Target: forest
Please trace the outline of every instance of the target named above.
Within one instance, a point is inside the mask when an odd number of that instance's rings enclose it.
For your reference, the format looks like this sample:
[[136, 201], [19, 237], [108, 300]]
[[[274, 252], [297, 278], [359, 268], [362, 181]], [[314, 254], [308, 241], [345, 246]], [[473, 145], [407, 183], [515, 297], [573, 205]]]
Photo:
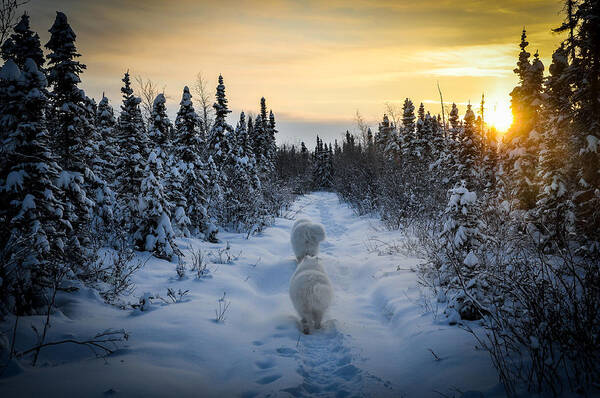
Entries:
[[[565, 37], [547, 66], [532, 52], [525, 27], [521, 33], [514, 73], [519, 81], [510, 94], [513, 122], [507, 132], [499, 132], [486, 122], [485, 96], [461, 115], [456, 104], [433, 111], [406, 98], [401, 107], [389, 107], [374, 129], [358, 116], [355, 128], [329, 143], [316, 135], [316, 143], [277, 143], [277, 122], [262, 93], [257, 93], [257, 115], [231, 116], [223, 76], [218, 76], [213, 108], [201, 113], [188, 86], [183, 88], [175, 121], [169, 119], [164, 92], [157, 94], [145, 115], [128, 70], [122, 72], [121, 104], [111, 104], [106, 95], [97, 102], [80, 88], [86, 67], [79, 60], [76, 38], [65, 13], [58, 12], [43, 47], [27, 13], [17, 16], [18, 2], [8, 16], [14, 20], [2, 34], [0, 81], [0, 299], [0, 373], [13, 362], [28, 362], [34, 368], [41, 352], [57, 342], [48, 338], [54, 312], [60, 307], [57, 297], [92, 288], [106, 303], [122, 311], [144, 308], [150, 296], [131, 302], [135, 276], [144, 268], [140, 253], [168, 262], [179, 279], [189, 274], [187, 243], [190, 239], [229, 246], [229, 234], [240, 234], [247, 240], [258, 239], [281, 218], [289, 217], [294, 201], [313, 192], [332, 192], [359, 217], [373, 217], [401, 237], [378, 248], [390, 256], [422, 259], [414, 267], [419, 288], [429, 291], [429, 305], [436, 305], [448, 324], [464, 330], [489, 357], [506, 395], [593, 396], [600, 389], [600, 2], [596, 0], [565, 0], [563, 24], [552, 28]], [[30, 347], [16, 341], [26, 319], [37, 316], [41, 321]], [[123, 329], [76, 344], [89, 345], [125, 342], [129, 336]], [[197, 276], [208, 270], [201, 259], [195, 258]]]

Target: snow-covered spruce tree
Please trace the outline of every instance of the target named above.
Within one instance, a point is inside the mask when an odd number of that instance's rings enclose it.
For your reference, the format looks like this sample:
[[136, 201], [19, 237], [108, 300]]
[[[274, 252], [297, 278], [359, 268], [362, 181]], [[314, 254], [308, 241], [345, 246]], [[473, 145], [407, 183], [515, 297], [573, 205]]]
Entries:
[[402, 125], [401, 136], [401, 146], [405, 155], [413, 156], [417, 153], [416, 151], [417, 147], [415, 132], [415, 124], [414, 105], [410, 99], [406, 98], [403, 107]]
[[479, 187], [481, 179], [480, 170], [481, 151], [480, 153], [481, 144], [476, 132], [475, 121], [475, 116], [469, 103], [464, 118], [464, 124], [459, 136], [458, 155], [458, 164], [456, 180], [465, 180], [472, 186]]
[[4, 146], [4, 161], [0, 170], [0, 251], [2, 258], [0, 262], [0, 304], [14, 303], [14, 308], [0, 308], [0, 312], [11, 311], [22, 315], [44, 304], [42, 289], [56, 281], [66, 263], [65, 252], [70, 225], [61, 202], [63, 193], [56, 183], [61, 171], [49, 148], [49, 134], [45, 128], [44, 111], [47, 100], [45, 93], [46, 79], [33, 60], [27, 59], [22, 73], [12, 60], [8, 60], [0, 71], [0, 103], [4, 104], [0, 124], [4, 138], [10, 141], [10, 146]]
[[168, 117], [166, 107], [166, 97], [161, 93], [156, 96], [153, 102], [153, 106], [150, 115], [148, 137], [154, 148], [161, 147], [161, 156], [164, 160], [170, 151], [172, 132], [173, 127]]
[[57, 184], [65, 190], [65, 212], [73, 228], [66, 250], [70, 253], [71, 263], [75, 264], [83, 262], [80, 244], [88, 241], [90, 232], [87, 227], [95, 204], [92, 200], [96, 177], [89, 167], [95, 155], [89, 148], [94, 127], [93, 123], [95, 115], [90, 114], [85, 93], [77, 87], [80, 82], [79, 75], [86, 67], [75, 59], [80, 56], [75, 47], [76, 36], [68, 23], [66, 15], [57, 11], [55, 22], [49, 31], [51, 34], [50, 39], [45, 46], [50, 52], [47, 57], [48, 61], [48, 82], [52, 88], [50, 115], [50, 132], [59, 164], [63, 168]]
[[124, 85], [121, 89], [123, 100], [117, 128], [117, 133], [119, 148], [119, 158], [117, 164], [117, 174], [116, 189], [118, 196], [118, 219], [122, 228], [132, 234], [137, 230], [136, 221], [138, 202], [148, 155], [148, 139], [144, 124], [139, 117], [140, 112], [139, 107], [141, 100], [133, 95], [129, 73], [127, 71], [122, 80]]
[[229, 141], [235, 144], [230, 155], [230, 159], [225, 166], [228, 184], [234, 188], [229, 190], [225, 199], [226, 213], [226, 220], [229, 227], [234, 230], [249, 230], [253, 231], [262, 228], [264, 223], [262, 219], [265, 214], [260, 214], [264, 208], [262, 201], [261, 185], [257, 170], [253, 149], [247, 131], [244, 111], [242, 112], [234, 133], [233, 139]]
[[441, 236], [442, 254], [438, 257], [440, 262], [436, 265], [439, 269], [439, 282], [443, 288], [447, 289], [449, 294], [449, 308], [456, 310], [462, 319], [472, 320], [480, 317], [477, 303], [485, 298], [482, 290], [489, 286], [481, 274], [481, 259], [483, 255], [480, 250], [484, 240], [479, 219], [480, 211], [476, 193], [468, 190], [466, 181], [462, 180], [449, 190], [450, 198], [444, 214], [444, 222]]
[[[274, 163], [276, 155], [277, 149], [275, 134], [277, 133], [276, 126], [275, 118], [272, 110], [269, 110], [268, 137], [267, 144], [268, 142], [266, 153], [266, 157], [271, 167]], [[266, 108], [264, 96], [261, 100], [261, 115], [262, 111], [263, 103]]]
[[416, 124], [414, 133], [415, 135], [413, 143], [413, 148], [411, 152], [419, 158], [424, 158], [426, 149], [427, 143], [425, 136], [425, 128], [426, 130], [425, 121], [425, 111], [423, 103], [421, 103], [418, 110]]
[[263, 180], [269, 177], [273, 171], [273, 162], [276, 150], [275, 141], [275, 127], [274, 118], [271, 120], [267, 114], [266, 101], [263, 96], [260, 103], [260, 111], [255, 120], [253, 127], [253, 141], [254, 149], [260, 176]]
[[313, 183], [314, 187], [317, 189], [328, 189], [332, 187], [333, 181], [331, 156], [327, 146], [317, 135], [317, 142], [314, 154]]
[[550, 239], [556, 237], [561, 241], [567, 239], [567, 233], [573, 232], [574, 222], [574, 210], [572, 200], [574, 188], [572, 183], [574, 170], [569, 159], [574, 159], [573, 143], [569, 141], [571, 129], [571, 101], [572, 93], [566, 73], [569, 67], [567, 50], [562, 46], [553, 53], [553, 61], [549, 69], [550, 73], [545, 86], [545, 97], [543, 144], [540, 156], [538, 173], [541, 185], [536, 206], [536, 218], [543, 234], [548, 234]]
[[32, 31], [30, 28], [29, 16], [24, 12], [20, 20], [14, 28], [14, 33], [9, 36], [2, 45], [1, 52], [2, 58], [6, 61], [11, 59], [16, 63], [19, 68], [23, 69], [28, 58], [33, 60], [40, 71], [43, 71], [43, 67], [45, 61], [38, 34]]
[[[232, 146], [234, 130], [232, 126], [227, 123], [226, 119], [227, 115], [231, 112], [228, 108], [222, 76], [220, 75], [218, 81], [218, 85], [216, 89], [216, 101], [213, 106], [215, 110], [215, 119], [208, 138], [207, 147], [207, 152], [217, 169], [209, 171], [209, 184], [214, 186], [209, 190], [214, 193], [219, 192], [222, 194], [222, 200], [226, 200], [230, 194], [232, 188], [227, 181], [227, 167], [232, 166], [234, 150]], [[220, 222], [226, 221], [227, 216], [226, 208], [227, 204], [219, 200], [219, 195], [210, 198], [209, 214]], [[219, 187], [218, 191], [215, 186]]]
[[452, 106], [449, 116], [450, 130], [450, 135], [449, 133], [450, 138], [455, 139], [457, 137], [460, 125], [460, 121], [458, 108], [454, 102]]
[[384, 114], [382, 122], [379, 125], [378, 132], [375, 139], [378, 150], [383, 154], [386, 159], [393, 160], [397, 160], [400, 156], [400, 146], [398, 141], [398, 137], [395, 126], [389, 120], [388, 116]]
[[199, 132], [200, 128], [200, 121], [194, 109], [191, 95], [187, 85], [183, 91], [180, 107], [175, 122], [175, 136], [173, 142], [173, 148], [174, 166], [171, 178], [171, 199], [176, 206], [175, 215], [176, 224], [182, 233], [186, 234], [186, 223], [189, 218], [189, 232], [193, 235], [203, 235], [206, 240], [216, 241], [217, 229], [209, 219], [207, 210], [210, 191], [208, 168], [202, 161], [205, 144]]
[[533, 209], [537, 200], [538, 187], [536, 179], [537, 156], [539, 152], [539, 145], [541, 137], [541, 125], [540, 114], [542, 102], [542, 87], [544, 67], [536, 52], [533, 63], [529, 61], [530, 54], [526, 49], [529, 44], [526, 40], [526, 33], [524, 29], [521, 38], [519, 60], [514, 71], [519, 77], [519, 83], [511, 93], [511, 106], [514, 119], [508, 134], [511, 139], [510, 143], [509, 164], [506, 168], [510, 172], [511, 195], [516, 201], [517, 207], [523, 210]]
[[[103, 162], [103, 171], [105, 180], [112, 183], [116, 180], [116, 166], [119, 156], [119, 146], [117, 138], [116, 123], [114, 115], [114, 111], [107, 98], [104, 94], [98, 105], [96, 113], [96, 128], [100, 134], [99, 151], [98, 155]], [[111, 187], [114, 189], [114, 185]]]
[[600, 2], [596, 0], [583, 0], [576, 3], [576, 10], [571, 17], [559, 30], [573, 29], [573, 33], [566, 41], [566, 48], [571, 54], [572, 60], [568, 70], [569, 82], [573, 87], [571, 115], [573, 120], [572, 131], [575, 148], [578, 158], [577, 166], [578, 170], [577, 179], [579, 185], [574, 197], [577, 218], [576, 223], [578, 234], [584, 242], [587, 241], [584, 245], [588, 252], [597, 256], [600, 252], [600, 185], [600, 111], [600, 50], [600, 31], [598, 27], [598, 21], [600, 17]]
[[170, 260], [175, 255], [182, 254], [174, 241], [175, 234], [171, 224], [171, 214], [170, 209], [172, 205], [168, 202], [164, 187], [164, 173], [160, 147], [156, 147], [151, 151], [147, 160], [137, 205], [136, 229], [134, 236], [135, 245], [138, 249], [148, 251], [157, 257]]
[[[215, 110], [215, 120], [212, 128], [209, 134], [207, 145], [208, 154], [212, 157], [217, 167], [222, 167], [228, 159], [231, 149], [231, 142], [234, 130], [232, 126], [227, 123], [226, 119], [227, 115], [232, 112], [228, 108], [228, 102], [225, 93], [225, 87], [223, 83], [223, 77], [219, 74], [218, 83], [216, 90], [216, 101], [213, 106]], [[254, 127], [256, 131], [257, 126]]]

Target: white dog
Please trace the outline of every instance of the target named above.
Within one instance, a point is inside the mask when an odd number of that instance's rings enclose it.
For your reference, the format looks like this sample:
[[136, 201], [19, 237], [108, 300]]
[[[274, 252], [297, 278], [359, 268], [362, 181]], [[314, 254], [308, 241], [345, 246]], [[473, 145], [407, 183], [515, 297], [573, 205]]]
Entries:
[[300, 315], [304, 334], [309, 334], [310, 327], [312, 326], [316, 329], [320, 329], [322, 319], [325, 312], [331, 303], [333, 295], [333, 291], [331, 283], [317, 257], [306, 256], [298, 266], [290, 281], [290, 298], [295, 308]]
[[319, 243], [325, 239], [325, 231], [322, 225], [311, 221], [307, 219], [299, 219], [294, 224], [291, 231], [291, 242], [293, 250], [298, 262], [300, 262], [307, 255], [316, 256], [319, 252]]

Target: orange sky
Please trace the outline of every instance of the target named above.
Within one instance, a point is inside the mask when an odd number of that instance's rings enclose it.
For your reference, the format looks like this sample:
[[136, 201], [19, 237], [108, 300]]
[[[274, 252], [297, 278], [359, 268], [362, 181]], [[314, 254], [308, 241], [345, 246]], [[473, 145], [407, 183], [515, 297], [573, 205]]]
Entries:
[[527, 28], [531, 53], [538, 49], [544, 64], [548, 66], [551, 55], [561, 38], [549, 31], [560, 23], [561, 2], [556, 0], [490, 1], [481, 0], [361, 1], [348, 0], [316, 1], [305, 0], [283, 1], [161, 1], [157, 0], [133, 1], [32, 0], [26, 7], [32, 18], [32, 24], [45, 44], [56, 10], [64, 11], [77, 35], [77, 45], [88, 68], [82, 78], [87, 95], [97, 98], [105, 91], [115, 107], [119, 105], [122, 73], [129, 68], [133, 74], [149, 78], [167, 89], [170, 113], [175, 114], [184, 84], [192, 86], [196, 74], [201, 70], [214, 87], [218, 73], [223, 73], [234, 120], [241, 109], [256, 113], [261, 95], [265, 96], [279, 123], [279, 142], [294, 142], [302, 138], [312, 143], [316, 132], [331, 140], [353, 126], [353, 117], [358, 109], [374, 127], [384, 112], [385, 103], [400, 104], [408, 96], [417, 104], [422, 101], [433, 114], [440, 111], [436, 82], [440, 83], [446, 101], [460, 103], [462, 112], [467, 101], [479, 103], [482, 92], [486, 94], [490, 114], [496, 109], [500, 125], [509, 104], [508, 94], [517, 82], [511, 70], [515, 67], [521, 30]]

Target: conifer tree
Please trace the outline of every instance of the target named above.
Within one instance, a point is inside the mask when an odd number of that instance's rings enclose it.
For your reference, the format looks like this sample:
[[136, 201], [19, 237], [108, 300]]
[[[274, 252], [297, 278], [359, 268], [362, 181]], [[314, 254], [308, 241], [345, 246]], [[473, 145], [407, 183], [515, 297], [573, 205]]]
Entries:
[[87, 107], [87, 99], [83, 91], [78, 88], [80, 81], [79, 75], [86, 67], [75, 59], [80, 56], [75, 47], [76, 36], [68, 23], [66, 15], [57, 11], [55, 22], [49, 31], [51, 35], [46, 47], [50, 52], [48, 56], [48, 82], [52, 87], [52, 102], [49, 114], [51, 118], [50, 131], [54, 142], [59, 164], [63, 169], [59, 178], [59, 184], [65, 191], [65, 210], [73, 227], [73, 233], [70, 238], [69, 247], [73, 249], [74, 262], [82, 261], [79, 257], [80, 238], [87, 240], [86, 236], [89, 232], [86, 226], [90, 220], [94, 203], [90, 200], [95, 182], [90, 167], [95, 154], [89, 150], [91, 138], [94, 130], [92, 110]]
[[120, 221], [125, 229], [132, 232], [136, 231], [137, 203], [139, 197], [149, 152], [147, 135], [144, 124], [139, 117], [140, 113], [139, 106], [141, 99], [133, 95], [129, 73], [127, 71], [122, 80], [124, 85], [121, 89], [123, 99], [118, 124], [119, 157], [117, 165], [117, 171], [118, 175], [117, 188], [120, 204], [119, 215]]
[[42, 51], [38, 34], [30, 30], [29, 16], [24, 12], [19, 22], [14, 28], [14, 32], [2, 45], [1, 51], [2, 57], [5, 61], [11, 59], [16, 63], [19, 68], [23, 69], [28, 58], [33, 59], [39, 71], [43, 71], [44, 61], [44, 56]]
[[175, 233], [172, 227], [170, 218], [171, 214], [170, 209], [172, 205], [168, 202], [163, 184], [164, 178], [160, 147], [156, 147], [150, 153], [146, 165], [138, 199], [136, 230], [134, 234], [134, 239], [138, 249], [152, 252], [157, 258], [171, 259], [174, 255], [182, 254], [174, 241]]
[[239, 230], [247, 228], [252, 228], [252, 224], [256, 222], [261, 207], [260, 182], [256, 168], [256, 163], [252, 146], [247, 131], [244, 111], [242, 112], [234, 134], [235, 139], [230, 141], [237, 143], [232, 149], [233, 153], [231, 159], [226, 166], [227, 181], [230, 186], [235, 188], [227, 191], [227, 195], [225, 199], [226, 213], [226, 222], [235, 230]]
[[449, 121], [451, 129], [450, 130], [450, 138], [455, 139], [457, 138], [459, 127], [460, 122], [459, 119], [459, 113], [458, 108], [455, 103], [452, 103], [452, 108], [449, 115]]
[[416, 155], [416, 147], [415, 124], [414, 105], [410, 99], [406, 98], [403, 107], [403, 112], [402, 123], [403, 125], [401, 139], [401, 145], [405, 154], [410, 155]]
[[207, 146], [208, 153], [212, 156], [214, 162], [219, 168], [223, 167], [228, 157], [231, 150], [230, 142], [233, 131], [233, 127], [227, 123], [226, 119], [227, 115], [232, 112], [228, 108], [228, 102], [225, 93], [225, 87], [223, 83], [223, 77], [219, 75], [218, 84], [216, 91], [216, 101], [213, 106], [215, 110], [215, 119], [209, 135]]
[[187, 86], [184, 88], [175, 124], [174, 154], [176, 167], [179, 176], [172, 179], [177, 185], [173, 187], [173, 200], [177, 205], [176, 215], [177, 223], [185, 234], [184, 222], [186, 217], [190, 220], [190, 232], [195, 235], [203, 234], [205, 239], [215, 242], [216, 228], [211, 224], [207, 211], [210, 192], [209, 176], [207, 174], [209, 168], [201, 161], [205, 150], [205, 144], [199, 132], [200, 128], [200, 121], [194, 109], [191, 95]]
[[469, 295], [460, 294], [450, 300], [450, 304], [460, 315], [462, 319], [472, 320], [478, 318], [477, 304], [472, 299], [479, 300], [478, 291], [482, 287], [478, 279], [481, 277], [481, 256], [480, 249], [485, 240], [479, 221], [480, 211], [476, 193], [468, 190], [466, 181], [463, 180], [455, 185], [455, 187], [449, 190], [450, 198], [444, 214], [444, 223], [441, 237], [444, 251], [442, 256], [449, 256], [442, 260], [440, 271], [442, 285], [455, 284], [459, 274], [462, 280], [469, 282], [463, 287]]
[[530, 55], [526, 49], [529, 44], [526, 40], [526, 33], [523, 29], [520, 46], [521, 50], [517, 67], [514, 71], [519, 77], [519, 84], [511, 93], [511, 106], [514, 118], [509, 134], [511, 138], [508, 169], [511, 175], [512, 195], [517, 201], [518, 207], [524, 210], [534, 209], [537, 197], [536, 168], [542, 127], [540, 117], [541, 105], [543, 101], [541, 94], [544, 68], [536, 52], [533, 63], [529, 61]]
[[553, 61], [549, 69], [550, 75], [547, 80], [545, 88], [546, 97], [544, 115], [545, 122], [542, 149], [540, 153], [539, 174], [541, 186], [536, 207], [536, 216], [541, 224], [542, 233], [562, 239], [566, 238], [568, 232], [572, 232], [574, 223], [573, 205], [572, 201], [573, 187], [571, 183], [574, 171], [569, 160], [574, 158], [572, 141], [570, 143], [571, 121], [567, 115], [571, 114], [571, 99], [572, 95], [568, 80], [567, 72], [569, 67], [567, 50], [562, 46], [553, 53]]
[[600, 19], [600, 2], [596, 0], [583, 0], [575, 3], [575, 10], [568, 16], [568, 20], [557, 31], [570, 29], [570, 35], [566, 42], [566, 49], [571, 55], [572, 60], [567, 73], [568, 79], [573, 88], [571, 115], [573, 121], [572, 130], [578, 169], [577, 176], [578, 186], [574, 198], [577, 216], [577, 228], [581, 238], [594, 242], [586, 245], [590, 252], [600, 253], [600, 229], [596, 226], [600, 225], [600, 111], [600, 50], [600, 31], [597, 24]]
[[114, 111], [107, 98], [104, 94], [98, 105], [96, 112], [96, 127], [100, 135], [99, 149], [98, 154], [103, 162], [103, 171], [105, 179], [114, 183], [116, 176], [115, 171], [119, 156], [119, 146], [116, 134], [116, 121], [114, 115]]
[[456, 178], [459, 180], [466, 180], [470, 186], [476, 186], [480, 181], [479, 167], [480, 155], [478, 138], [476, 133], [475, 120], [475, 115], [470, 104], [468, 104], [464, 119], [464, 126], [459, 137], [458, 169]]
[[4, 162], [0, 171], [0, 249], [9, 261], [0, 264], [0, 298], [3, 303], [8, 303], [7, 296], [13, 296], [16, 307], [14, 311], [21, 315], [43, 304], [41, 290], [47, 284], [52, 283], [72, 257], [65, 257], [69, 252], [68, 243], [70, 232], [70, 223], [62, 203], [63, 192], [55, 183], [62, 171], [49, 150], [49, 134], [45, 128], [44, 111], [47, 100], [45, 93], [46, 79], [43, 73], [39, 71], [33, 59], [27, 59], [22, 73], [14, 61], [8, 60], [0, 70], [0, 103], [5, 104], [0, 119], [0, 127], [10, 144], [4, 147]]
[[209, 182], [214, 185], [211, 191], [218, 195], [210, 199], [211, 207], [209, 211], [217, 220], [222, 221], [226, 216], [222, 209], [218, 209], [225, 204], [218, 201], [225, 200], [229, 195], [230, 186], [227, 181], [227, 168], [232, 166], [234, 162], [234, 150], [232, 147], [232, 142], [234, 130], [232, 126], [227, 123], [226, 119], [227, 115], [231, 112], [228, 108], [223, 78], [220, 74], [218, 81], [218, 85], [216, 89], [216, 101], [213, 106], [215, 110], [215, 119], [209, 135], [207, 146], [207, 152], [217, 170], [209, 170], [210, 178], [217, 178]]

